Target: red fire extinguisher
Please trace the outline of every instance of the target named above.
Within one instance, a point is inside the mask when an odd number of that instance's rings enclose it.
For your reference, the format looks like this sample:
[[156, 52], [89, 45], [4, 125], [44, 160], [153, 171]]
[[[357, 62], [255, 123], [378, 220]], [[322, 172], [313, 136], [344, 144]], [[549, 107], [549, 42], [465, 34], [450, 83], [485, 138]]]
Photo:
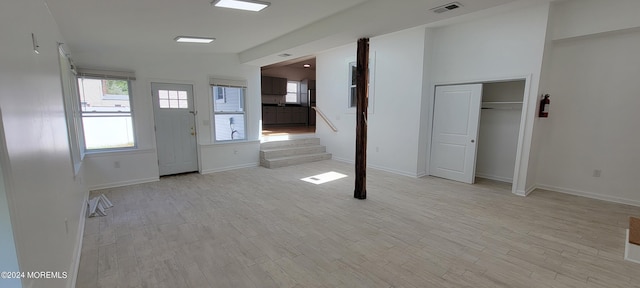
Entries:
[[550, 99], [549, 100], [550, 95], [549, 94], [545, 94], [541, 100], [540, 103], [539, 113], [539, 117], [546, 118], [547, 118], [549, 113]]

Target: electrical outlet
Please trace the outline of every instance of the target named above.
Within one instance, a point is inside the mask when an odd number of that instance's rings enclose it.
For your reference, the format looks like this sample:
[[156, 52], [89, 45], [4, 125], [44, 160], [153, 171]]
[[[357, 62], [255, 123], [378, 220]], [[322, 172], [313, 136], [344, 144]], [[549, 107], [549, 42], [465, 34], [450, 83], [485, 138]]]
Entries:
[[234, 154], [238, 154], [238, 150], [234, 149]]
[[380, 148], [379, 150], [379, 146], [376, 146], [375, 149], [376, 152], [379, 152]]
[[593, 172], [593, 177], [600, 177], [602, 172], [600, 169], [595, 169]]

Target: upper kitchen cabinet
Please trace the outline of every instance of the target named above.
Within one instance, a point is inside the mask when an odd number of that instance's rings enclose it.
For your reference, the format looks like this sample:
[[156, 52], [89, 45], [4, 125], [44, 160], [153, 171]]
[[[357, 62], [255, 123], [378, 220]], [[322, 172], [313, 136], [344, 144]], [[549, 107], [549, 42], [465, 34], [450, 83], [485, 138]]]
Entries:
[[261, 94], [264, 95], [271, 95], [273, 89], [272, 88], [272, 82], [271, 77], [263, 76], [261, 78]]
[[287, 79], [285, 78], [262, 76], [261, 82], [262, 95], [287, 95]]

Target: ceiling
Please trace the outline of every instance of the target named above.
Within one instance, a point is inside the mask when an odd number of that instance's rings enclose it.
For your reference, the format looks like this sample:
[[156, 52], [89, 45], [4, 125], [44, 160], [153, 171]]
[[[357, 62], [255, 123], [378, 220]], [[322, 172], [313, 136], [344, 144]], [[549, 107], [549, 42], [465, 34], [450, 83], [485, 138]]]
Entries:
[[[59, 27], [64, 38], [72, 52], [85, 53], [89, 51], [97, 53], [108, 49], [129, 50], [150, 49], [168, 52], [182, 52], [237, 53], [256, 46], [316, 21], [363, 2], [367, 0], [270, 0], [272, 5], [260, 13], [213, 7], [208, 0], [110, 0], [106, 1], [88, 0], [45, 0]], [[178, 35], [213, 37], [217, 39], [211, 45], [183, 44], [176, 43], [173, 39]]]
[[[283, 67], [299, 69], [309, 69], [315, 72], [316, 68], [316, 60], [315, 56], [310, 55], [298, 58], [283, 61], [261, 67], [262, 71], [273, 69], [278, 69]], [[307, 64], [311, 67], [304, 67], [305, 64]]]
[[[456, 0], [463, 4], [462, 8], [441, 14], [432, 13], [429, 9], [452, 1], [446, 0], [268, 0], [273, 4], [261, 12], [248, 12], [214, 7], [206, 0], [110, 0], [106, 1], [88, 0], [45, 0], [61, 31], [62, 35], [73, 54], [93, 55], [115, 51], [130, 53], [144, 53], [148, 51], [167, 53], [234, 53], [239, 55], [241, 62], [261, 66], [287, 60], [277, 56], [286, 51], [296, 52], [291, 58], [305, 56], [348, 43], [360, 37], [371, 37], [431, 23], [508, 3], [515, 0]], [[217, 40], [207, 45], [176, 43], [173, 39], [178, 35], [213, 37]], [[516, 2], [533, 2], [541, 0], [521, 0]], [[90, 57], [83, 57], [81, 61], [90, 61]]]

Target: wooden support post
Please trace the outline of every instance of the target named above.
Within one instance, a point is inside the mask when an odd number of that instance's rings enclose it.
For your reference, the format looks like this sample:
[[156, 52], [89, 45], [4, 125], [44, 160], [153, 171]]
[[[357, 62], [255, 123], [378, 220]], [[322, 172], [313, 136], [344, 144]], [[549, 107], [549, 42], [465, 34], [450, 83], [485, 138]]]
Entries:
[[356, 101], [357, 105], [356, 110], [356, 131], [355, 176], [355, 184], [354, 197], [358, 199], [366, 199], [366, 163], [367, 141], [367, 120], [368, 106], [369, 50], [369, 38], [362, 38], [358, 40], [357, 49], [356, 85]]

